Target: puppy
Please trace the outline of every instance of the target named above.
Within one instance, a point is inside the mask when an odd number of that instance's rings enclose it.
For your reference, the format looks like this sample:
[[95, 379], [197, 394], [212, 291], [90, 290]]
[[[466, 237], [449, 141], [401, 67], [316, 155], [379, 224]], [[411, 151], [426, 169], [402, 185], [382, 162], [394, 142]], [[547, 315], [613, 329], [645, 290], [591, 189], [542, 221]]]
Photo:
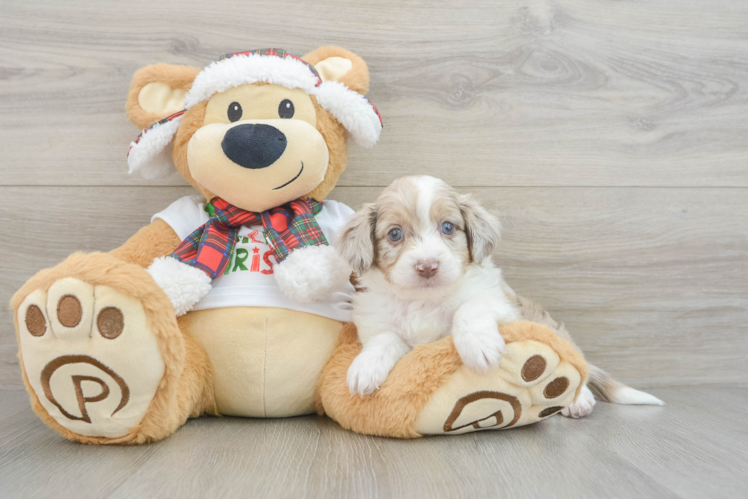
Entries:
[[[469, 195], [460, 195], [441, 180], [426, 176], [400, 178], [387, 188], [375, 203], [366, 205], [348, 221], [335, 245], [337, 250], [358, 274], [361, 292], [355, 295], [352, 315], [364, 348], [349, 368], [347, 380], [351, 394], [367, 395], [377, 389], [385, 380], [397, 361], [418, 344], [431, 342], [451, 334], [458, 352], [466, 366], [478, 371], [485, 371], [497, 364], [506, 346], [498, 330], [498, 324], [524, 319], [547, 325], [563, 338], [574, 343], [564, 325], [555, 321], [542, 307], [516, 294], [503, 280], [501, 270], [495, 267], [490, 256], [498, 243], [499, 223]], [[603, 401], [631, 405], [660, 405], [665, 404], [653, 395], [632, 388], [615, 380], [600, 368], [590, 364], [589, 385]], [[589, 415], [596, 403], [595, 397], [586, 382], [575, 401], [561, 412], [564, 416], [577, 418]]]
[[475, 370], [483, 372], [496, 365], [506, 348], [497, 325], [521, 319], [514, 292], [505, 283], [500, 269], [495, 267], [490, 256], [499, 240], [499, 223], [469, 195], [461, 195], [441, 180], [427, 176], [401, 178], [388, 187], [374, 204], [368, 204], [351, 218], [340, 234], [335, 246], [340, 255], [349, 262], [359, 277], [359, 286], [366, 290], [354, 298], [352, 317], [364, 348], [348, 370], [347, 381], [351, 393], [363, 396], [377, 390], [396, 363], [416, 345], [431, 342], [452, 334], [457, 350], [465, 365]]

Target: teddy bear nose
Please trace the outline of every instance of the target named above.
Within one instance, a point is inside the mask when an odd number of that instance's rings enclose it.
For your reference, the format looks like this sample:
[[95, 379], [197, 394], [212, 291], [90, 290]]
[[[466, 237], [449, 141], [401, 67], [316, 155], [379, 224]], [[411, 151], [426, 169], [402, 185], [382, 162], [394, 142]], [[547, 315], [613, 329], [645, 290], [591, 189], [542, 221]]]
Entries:
[[285, 151], [287, 144], [287, 140], [284, 134], [275, 127], [264, 124], [242, 124], [230, 128], [224, 137], [221, 145], [225, 155], [233, 162], [245, 168], [254, 169], [261, 169], [272, 165]]

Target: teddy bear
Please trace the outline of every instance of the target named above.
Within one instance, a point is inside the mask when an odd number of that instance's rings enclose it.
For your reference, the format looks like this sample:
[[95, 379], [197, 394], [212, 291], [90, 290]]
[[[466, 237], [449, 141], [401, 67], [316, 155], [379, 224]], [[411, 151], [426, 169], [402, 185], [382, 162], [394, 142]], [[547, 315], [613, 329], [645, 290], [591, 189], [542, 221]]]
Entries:
[[361, 348], [350, 315], [352, 286], [350, 269], [333, 250], [337, 234], [354, 210], [327, 198], [347, 164], [348, 137], [364, 148], [375, 145], [383, 128], [380, 114], [365, 96], [369, 88], [369, 69], [361, 57], [339, 47], [322, 47], [299, 58], [277, 48], [227, 54], [204, 68], [159, 64], [144, 67], [134, 74], [127, 98], [127, 117], [144, 132], [129, 146], [129, 170], [150, 179], [176, 170], [197, 190], [154, 215], [150, 223], [112, 252], [77, 253], [32, 277], [12, 298], [21, 370], [35, 412], [49, 426], [70, 440], [100, 444], [134, 444], [163, 440], [191, 418], [206, 414], [267, 418], [319, 413], [356, 432], [403, 438], [509, 428], [537, 422], [558, 413], [575, 399], [588, 375], [583, 354], [553, 329], [558, 325], [523, 321], [501, 326], [507, 347], [499, 366], [483, 374], [464, 368], [450, 338], [417, 347], [398, 363], [381, 389], [363, 398], [348, 392], [345, 373]]

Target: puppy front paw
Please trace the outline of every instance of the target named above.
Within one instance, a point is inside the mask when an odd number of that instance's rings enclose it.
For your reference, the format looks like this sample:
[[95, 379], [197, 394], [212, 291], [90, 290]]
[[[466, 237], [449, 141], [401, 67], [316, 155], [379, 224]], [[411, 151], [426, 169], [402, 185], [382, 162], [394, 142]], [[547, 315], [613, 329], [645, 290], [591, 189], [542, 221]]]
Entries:
[[347, 374], [347, 383], [350, 393], [353, 395], [357, 394], [362, 397], [372, 393], [380, 387], [386, 380], [390, 370], [382, 360], [376, 357], [368, 356], [364, 353], [357, 356], [349, 368]]
[[579, 396], [573, 401], [571, 405], [563, 409], [561, 413], [563, 416], [571, 418], [581, 418], [587, 416], [592, 412], [596, 402], [594, 395], [589, 388], [585, 385], [580, 392]]
[[497, 323], [490, 319], [473, 319], [469, 321], [464, 321], [459, 324], [453, 333], [453, 342], [464, 364], [475, 371], [486, 372], [492, 367], [498, 365], [500, 359], [506, 348], [505, 341], [499, 332]]

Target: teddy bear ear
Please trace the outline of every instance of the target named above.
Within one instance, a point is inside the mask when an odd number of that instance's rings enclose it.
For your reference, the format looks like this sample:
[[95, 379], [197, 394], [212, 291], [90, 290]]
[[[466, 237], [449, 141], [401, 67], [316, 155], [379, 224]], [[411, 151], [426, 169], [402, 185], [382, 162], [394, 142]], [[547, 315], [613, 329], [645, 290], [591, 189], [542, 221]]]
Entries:
[[362, 58], [351, 52], [340, 47], [328, 46], [319, 48], [305, 55], [302, 59], [315, 67], [323, 81], [337, 81], [365, 96], [369, 89], [369, 68]]
[[172, 114], [184, 109], [184, 99], [200, 69], [196, 67], [164, 64], [147, 65], [134, 73], [129, 91], [126, 105], [128, 119], [140, 129], [144, 129], [154, 123]]

